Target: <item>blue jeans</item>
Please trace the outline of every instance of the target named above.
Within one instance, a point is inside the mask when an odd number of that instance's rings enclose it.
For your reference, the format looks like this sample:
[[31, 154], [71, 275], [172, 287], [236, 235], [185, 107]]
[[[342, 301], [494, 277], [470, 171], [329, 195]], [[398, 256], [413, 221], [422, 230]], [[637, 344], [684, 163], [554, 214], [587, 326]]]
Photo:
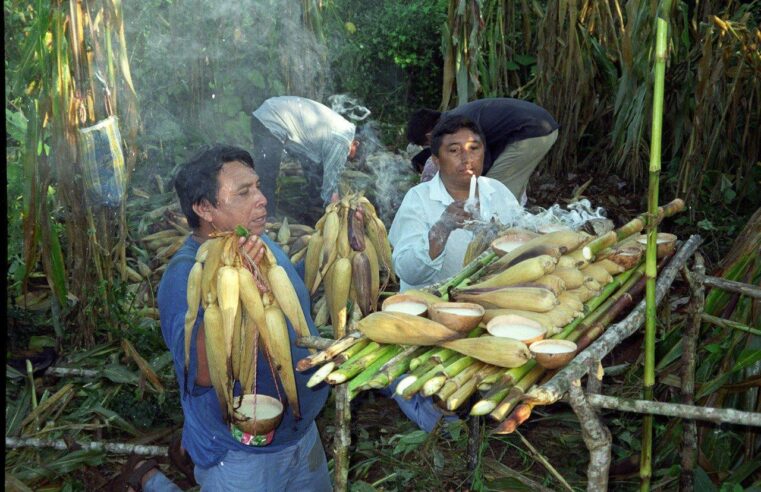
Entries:
[[[300, 491], [328, 492], [332, 490], [325, 453], [318, 433], [317, 426], [313, 423], [312, 427], [302, 439], [292, 446], [277, 453], [257, 454], [230, 450], [220, 463], [207, 469], [195, 467], [195, 478], [202, 490], [211, 492], [224, 491], [238, 492], [247, 491], [279, 492], [284, 491]], [[145, 492], [174, 492], [182, 490], [160, 473], [156, 473], [146, 484], [144, 488]]]
[[418, 393], [408, 400], [401, 396], [395, 393], [396, 387], [401, 380], [407, 375], [405, 374], [396, 379], [387, 387], [378, 391], [383, 395], [392, 398], [397, 404], [402, 412], [423, 431], [430, 433], [435, 427], [442, 417], [448, 423], [459, 420], [457, 416], [444, 411], [434, 403], [432, 397], [425, 397]]

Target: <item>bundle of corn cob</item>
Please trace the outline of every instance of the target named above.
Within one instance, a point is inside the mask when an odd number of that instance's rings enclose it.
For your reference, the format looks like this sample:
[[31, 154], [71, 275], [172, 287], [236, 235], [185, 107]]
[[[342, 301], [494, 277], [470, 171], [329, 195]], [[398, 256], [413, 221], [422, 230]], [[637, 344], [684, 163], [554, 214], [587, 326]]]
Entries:
[[255, 393], [257, 347], [260, 340], [263, 352], [277, 371], [293, 414], [300, 415], [296, 385], [294, 376], [286, 318], [290, 321], [298, 336], [309, 336], [310, 332], [295, 291], [284, 269], [278, 265], [274, 256], [266, 245], [264, 258], [257, 264], [240, 252], [238, 245], [239, 237], [248, 235], [244, 228], [238, 227], [235, 232], [220, 233], [200, 246], [196, 255], [196, 262], [189, 275], [187, 293], [188, 310], [185, 319], [185, 380], [189, 362], [192, 331], [201, 305], [204, 309], [203, 316], [205, 342], [211, 380], [227, 422], [234, 422], [233, 391], [234, 380], [240, 381], [244, 394]]
[[[357, 317], [365, 316], [375, 310], [380, 291], [394, 276], [391, 260], [391, 250], [387, 237], [385, 225], [377, 216], [374, 206], [362, 195], [349, 194], [339, 201], [327, 205], [325, 215], [316, 223], [316, 231], [311, 236], [307, 246], [305, 260], [305, 282], [311, 293], [315, 293], [320, 285], [324, 285], [325, 300], [317, 302], [330, 317], [336, 339], [344, 334], [348, 316], [347, 301], [351, 300], [358, 311]], [[381, 286], [381, 266], [386, 274]]]
[[[531, 239], [498, 260], [479, 270], [472, 278], [487, 271], [492, 275], [469, 287], [458, 274], [453, 292], [456, 297], [482, 303], [488, 308], [483, 321], [487, 322], [499, 314], [518, 314], [537, 321], [551, 331], [547, 334], [555, 339], [575, 341], [579, 351], [591, 343], [619, 315], [631, 306], [643, 284], [642, 251], [625, 239], [645, 226], [641, 216], [614, 232], [617, 243], [609, 234], [596, 238], [583, 233], [557, 232]], [[488, 392], [470, 411], [475, 415], [489, 414], [497, 421], [503, 421], [529, 388], [551, 372], [530, 359], [516, 367], [482, 356], [487, 352], [482, 341], [493, 342], [497, 337], [483, 337], [484, 326], [478, 326], [463, 339], [434, 322], [413, 316], [382, 312], [367, 317], [358, 323], [359, 330], [337, 341], [324, 351], [299, 361], [297, 371], [324, 364], [312, 377], [310, 385], [325, 380], [333, 385], [348, 382], [350, 398], [365, 389], [385, 387], [405, 372], [409, 375], [397, 384], [396, 393], [408, 398], [419, 392], [426, 396], [435, 396], [448, 410], [456, 410], [477, 390]], [[403, 293], [427, 305], [444, 299], [423, 292], [407, 291]], [[684, 204], [678, 200], [662, 208], [664, 217], [682, 210]], [[526, 419], [531, 409], [522, 407], [522, 411], [503, 426], [512, 427], [519, 418]], [[448, 292], [448, 282], [438, 292]], [[432, 348], [421, 345], [437, 344]]]

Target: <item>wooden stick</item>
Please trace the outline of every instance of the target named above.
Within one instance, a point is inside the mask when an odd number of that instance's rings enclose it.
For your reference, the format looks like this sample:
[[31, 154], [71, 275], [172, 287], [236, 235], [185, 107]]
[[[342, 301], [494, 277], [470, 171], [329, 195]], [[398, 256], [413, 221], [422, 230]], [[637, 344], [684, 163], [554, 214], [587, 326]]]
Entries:
[[[547, 383], [529, 391], [526, 397], [536, 400], [538, 404], [543, 405], [551, 404], [561, 399], [568, 390], [570, 382], [584, 376], [588, 370], [588, 366], [585, 361], [590, 357], [601, 360], [615, 347], [622, 341], [636, 332], [643, 322], [644, 314], [644, 302], [640, 302], [624, 320], [611, 326], [604, 334], [585, 350], [578, 354], [572, 362], [566, 366], [554, 377]], [[673, 282], [677, 272], [702, 242], [702, 238], [698, 235], [693, 235], [685, 242], [660, 274], [657, 284], [656, 300], [660, 302]]]
[[608, 486], [608, 471], [610, 466], [612, 439], [609, 429], [602, 424], [597, 414], [588, 401], [588, 397], [596, 395], [589, 395], [585, 396], [581, 388], [580, 380], [574, 380], [569, 387], [569, 396], [572, 407], [579, 420], [583, 439], [590, 453], [590, 461], [587, 469], [588, 491], [606, 491]]
[[[75, 447], [80, 447], [85, 450], [100, 451], [116, 454], [123, 454], [127, 455], [132, 454], [144, 456], [166, 456], [168, 453], [168, 447], [125, 443], [114, 443], [99, 441], [93, 441], [89, 442], [75, 442], [70, 444]], [[68, 450], [72, 448], [67, 442], [62, 439], [54, 440], [49, 440], [34, 438], [15, 438], [6, 436], [5, 441], [7, 448], [23, 448], [27, 447], [39, 449], [46, 448], [53, 448], [59, 450]]]

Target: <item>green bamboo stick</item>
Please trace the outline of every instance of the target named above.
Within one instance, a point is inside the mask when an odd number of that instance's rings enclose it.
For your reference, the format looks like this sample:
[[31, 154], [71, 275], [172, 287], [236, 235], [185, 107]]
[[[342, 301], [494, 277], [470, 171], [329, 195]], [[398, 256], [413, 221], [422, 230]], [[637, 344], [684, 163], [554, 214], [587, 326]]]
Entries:
[[395, 379], [407, 372], [412, 357], [417, 354], [425, 350], [425, 347], [409, 347], [414, 349], [410, 354], [406, 354], [407, 350], [399, 354], [389, 361], [380, 369], [376, 375], [367, 382], [367, 387], [374, 389], [378, 389], [386, 387]]
[[[660, 6], [657, 21], [655, 55], [655, 69], [653, 95], [652, 129], [651, 134], [648, 199], [648, 210], [650, 217], [654, 219], [658, 214], [659, 180], [661, 164], [661, 142], [666, 62], [668, 57], [668, 31], [671, 0], [663, 0]], [[655, 371], [656, 297], [655, 283], [657, 272], [656, 268], [657, 226], [654, 220], [648, 220], [647, 229], [647, 243], [645, 267], [646, 287], [645, 338], [645, 360], [643, 388], [643, 399], [652, 400], [655, 381]], [[649, 491], [652, 474], [652, 443], [653, 421], [652, 415], [645, 415], [643, 419], [643, 428], [640, 467], [641, 491]]]
[[478, 361], [471, 361], [468, 365], [461, 370], [457, 375], [447, 381], [436, 394], [436, 395], [440, 400], [445, 401], [460, 388], [464, 384], [471, 379], [480, 371], [486, 367], [485, 363]]
[[421, 393], [425, 396], [430, 396], [437, 392], [445, 384], [447, 380], [454, 377], [476, 361], [475, 359], [469, 356], [464, 356], [466, 357], [457, 358], [449, 364], [439, 373], [435, 376], [431, 378], [423, 384]]
[[[446, 368], [443, 364], [444, 360], [442, 364], [438, 364], [422, 375], [411, 375], [406, 384], [402, 385], [402, 381], [397, 387], [397, 393], [404, 397], [406, 399], [410, 399], [416, 392], [420, 390], [427, 381], [438, 374], [446, 370]], [[467, 357], [453, 351], [447, 358], [447, 360], [453, 359], [458, 359]]]
[[375, 376], [380, 369], [384, 365], [395, 356], [404, 350], [403, 346], [395, 345], [391, 345], [385, 347], [383, 353], [374, 361], [363, 370], [351, 379], [348, 383], [348, 388], [350, 399], [360, 391], [362, 386], [374, 376]]
[[369, 341], [369, 338], [367, 344], [357, 343], [337, 356], [335, 359], [347, 357], [343, 360], [334, 360], [339, 367], [350, 364], [362, 357], [380, 348], [382, 346], [376, 342]]
[[330, 373], [325, 379], [331, 384], [341, 384], [359, 374], [379, 358], [384, 357], [390, 351], [399, 347], [395, 345], [384, 345], [351, 362], [344, 363], [336, 370]]
[[444, 300], [448, 300], [448, 292], [450, 287], [456, 287], [461, 283], [478, 272], [482, 268], [489, 264], [496, 258], [496, 254], [493, 252], [488, 252], [480, 256], [467, 265], [464, 269], [451, 279], [437, 288], [437, 290]]

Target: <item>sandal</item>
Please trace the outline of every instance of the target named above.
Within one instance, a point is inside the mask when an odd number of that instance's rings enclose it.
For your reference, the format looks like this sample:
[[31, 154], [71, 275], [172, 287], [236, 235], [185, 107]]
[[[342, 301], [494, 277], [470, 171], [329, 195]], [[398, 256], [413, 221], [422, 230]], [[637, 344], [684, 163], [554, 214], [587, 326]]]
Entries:
[[181, 446], [181, 434], [177, 434], [171, 439], [168, 450], [168, 455], [170, 463], [185, 476], [192, 486], [197, 485], [194, 474], [194, 464], [190, 456]]
[[136, 492], [142, 492], [142, 478], [151, 470], [155, 468], [158, 469], [158, 462], [154, 459], [148, 459], [138, 466], [136, 465], [141, 461], [143, 461], [143, 457], [131, 454], [127, 461], [123, 467], [121, 473], [116, 477], [106, 486], [106, 490], [113, 492], [126, 492], [131, 488]]

